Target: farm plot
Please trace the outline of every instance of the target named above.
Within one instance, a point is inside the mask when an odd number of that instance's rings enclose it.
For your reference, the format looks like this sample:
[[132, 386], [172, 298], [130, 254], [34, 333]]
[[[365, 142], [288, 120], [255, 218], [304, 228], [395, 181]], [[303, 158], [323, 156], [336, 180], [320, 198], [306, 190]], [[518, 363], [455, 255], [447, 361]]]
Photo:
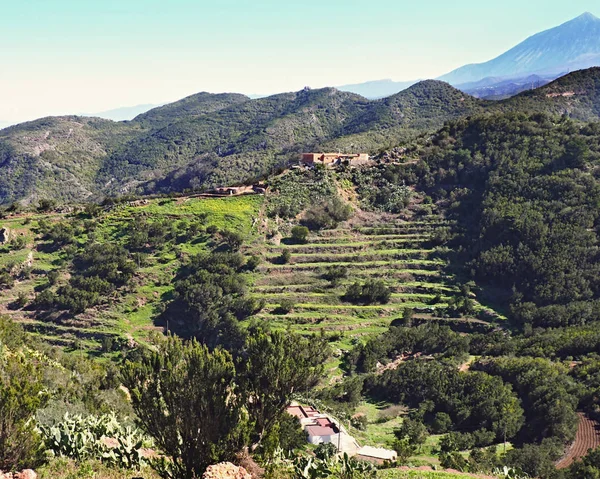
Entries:
[[582, 413], [578, 413], [579, 417], [579, 426], [574, 443], [572, 444], [566, 454], [556, 465], [557, 469], [562, 469], [566, 468], [579, 459], [587, 455], [589, 449], [594, 449], [600, 446], [600, 425], [598, 422], [591, 419]]

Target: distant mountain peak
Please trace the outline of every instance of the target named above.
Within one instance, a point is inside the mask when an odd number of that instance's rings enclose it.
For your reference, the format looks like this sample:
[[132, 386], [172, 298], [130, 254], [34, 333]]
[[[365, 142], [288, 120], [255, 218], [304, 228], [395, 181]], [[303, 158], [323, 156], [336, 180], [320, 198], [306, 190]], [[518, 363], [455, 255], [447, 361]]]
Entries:
[[600, 19], [590, 12], [586, 12], [570, 21], [600, 21]]
[[456, 86], [476, 82], [489, 77], [498, 77], [504, 80], [522, 77], [533, 74], [556, 75], [571, 71], [588, 68], [593, 66], [600, 65], [600, 19], [588, 12], [579, 16], [556, 27], [543, 31], [532, 36], [501, 55], [487, 62], [463, 66], [439, 78]]

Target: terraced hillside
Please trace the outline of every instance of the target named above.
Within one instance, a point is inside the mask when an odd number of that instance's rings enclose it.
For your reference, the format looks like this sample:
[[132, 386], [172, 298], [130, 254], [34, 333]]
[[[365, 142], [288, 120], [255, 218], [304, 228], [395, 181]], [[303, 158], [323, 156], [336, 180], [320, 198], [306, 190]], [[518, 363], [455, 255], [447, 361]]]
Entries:
[[[350, 348], [356, 337], [383, 332], [395, 320], [403, 317], [405, 310], [414, 311], [413, 321], [440, 321], [457, 324], [465, 328], [487, 327], [489, 323], [478, 318], [485, 316], [500, 318], [469, 294], [474, 304], [472, 317], [448, 317], [447, 307], [463, 294], [455, 277], [447, 272], [447, 260], [443, 249], [435, 246], [435, 235], [451, 224], [440, 216], [416, 217], [409, 221], [392, 215], [361, 214], [336, 230], [326, 230], [310, 235], [305, 244], [294, 244], [285, 238], [281, 243], [268, 245], [264, 252], [266, 260], [260, 268], [260, 275], [253, 286], [253, 293], [266, 301], [266, 307], [259, 317], [272, 324], [304, 333], [324, 331], [339, 336], [336, 342], [340, 348]], [[382, 279], [391, 290], [390, 301], [385, 304], [353, 304], [344, 300], [346, 289], [354, 282], [363, 282], [369, 279]], [[330, 268], [344, 271], [344, 278], [333, 282], [327, 279]], [[289, 260], [284, 263], [284, 254], [289, 251]]]
[[[9, 274], [15, 280], [9, 288], [5, 283], [0, 288], [0, 314], [10, 315], [38, 338], [55, 345], [65, 346], [69, 350], [80, 350], [95, 355], [119, 349], [121, 344], [145, 342], [154, 331], [163, 332], [164, 326], [154, 324], [165, 303], [173, 296], [173, 277], [184, 260], [192, 255], [208, 251], [215, 246], [215, 236], [208, 233], [206, 229], [233, 230], [250, 239], [256, 230], [251, 226], [263, 200], [259, 196], [213, 199], [189, 198], [143, 200], [114, 206], [98, 214], [92, 220], [83, 210], [65, 214], [55, 213], [14, 215], [0, 220], [0, 231], [6, 227], [12, 240], [0, 246], [0, 270]], [[73, 258], [93, 242], [126, 246], [139, 221], [148, 221], [155, 225], [163, 225], [168, 239], [158, 246], [147, 242], [134, 256], [139, 265], [130, 282], [82, 313], [73, 314], [63, 311], [39, 311], [31, 305], [39, 294], [66, 285], [73, 274]], [[70, 235], [69, 243], [57, 248], [42, 232], [44, 223], [48, 228], [63, 224]]]

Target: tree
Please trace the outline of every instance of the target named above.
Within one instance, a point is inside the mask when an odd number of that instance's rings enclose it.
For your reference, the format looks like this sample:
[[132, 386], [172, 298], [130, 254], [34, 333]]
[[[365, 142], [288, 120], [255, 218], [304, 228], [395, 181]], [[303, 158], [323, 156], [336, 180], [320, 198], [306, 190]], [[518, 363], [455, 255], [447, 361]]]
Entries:
[[288, 333], [275, 331], [271, 332], [255, 327], [249, 330], [244, 347], [237, 361], [240, 386], [246, 397], [247, 408], [254, 427], [253, 443], [259, 443], [263, 436], [280, 418], [294, 395], [306, 392], [316, 385], [324, 370], [324, 363], [328, 355], [328, 348], [323, 340], [315, 338], [304, 338]]
[[345, 299], [350, 302], [357, 304], [372, 304], [376, 303], [385, 304], [389, 302], [391, 295], [391, 290], [387, 286], [383, 280], [370, 279], [363, 284], [356, 282], [349, 286], [345, 295]]
[[345, 266], [333, 265], [328, 267], [322, 275], [323, 278], [329, 281], [332, 287], [338, 286], [340, 282], [348, 277], [348, 268]]
[[434, 419], [432, 425], [432, 431], [436, 434], [443, 434], [447, 432], [451, 429], [452, 425], [452, 419], [447, 413], [443, 412], [439, 412], [435, 414]]
[[260, 452], [263, 457], [270, 458], [274, 456], [279, 449], [287, 453], [304, 447], [307, 442], [307, 433], [303, 428], [298, 418], [289, 414], [282, 414], [279, 420], [264, 437], [260, 447]]
[[570, 479], [596, 479], [600, 478], [600, 448], [588, 451], [588, 454], [580, 460], [574, 462], [566, 472], [565, 478]]
[[227, 230], [220, 231], [223, 242], [227, 247], [229, 251], [239, 251], [242, 245], [244, 240], [242, 235], [236, 232]]
[[393, 432], [398, 440], [408, 439], [409, 442], [420, 449], [427, 439], [429, 435], [427, 428], [421, 421], [406, 418], [400, 427]]
[[45, 405], [47, 399], [42, 382], [42, 375], [40, 370], [20, 353], [5, 354], [4, 345], [0, 341], [0, 469], [5, 471], [35, 466], [41, 461], [41, 441], [35, 429], [34, 417], [37, 410]]
[[280, 260], [282, 264], [286, 264], [290, 263], [291, 259], [291, 255], [292, 257], [290, 250], [286, 249], [284, 249], [280, 257]]
[[186, 343], [177, 338], [170, 337], [154, 351], [149, 352], [138, 362], [127, 362], [123, 369], [123, 383], [130, 390], [132, 404], [142, 428], [153, 437], [158, 447], [172, 458], [172, 463], [155, 464], [162, 477], [191, 479], [202, 475], [207, 466], [214, 463], [232, 459], [244, 444], [246, 420], [243, 413], [243, 395], [235, 382], [236, 373], [233, 359], [229, 353], [220, 349], [210, 352], [207, 347], [193, 340]]
[[292, 228], [291, 235], [292, 239], [295, 243], [302, 244], [306, 243], [309, 232], [308, 228], [304, 226], [295, 226]]
[[411, 327], [413, 323], [414, 313], [414, 309], [410, 308], [405, 308], [403, 311], [402, 320], [402, 324], [407, 327]]
[[352, 215], [353, 211], [351, 206], [343, 202], [340, 198], [336, 197], [324, 204], [307, 211], [302, 222], [311, 230], [317, 230], [325, 228], [336, 228], [339, 222], [348, 220]]
[[398, 463], [402, 464], [406, 463], [409, 458], [413, 455], [416, 449], [414, 445], [410, 443], [410, 441], [406, 438], [400, 440], [396, 440], [393, 447], [397, 454], [397, 459]]
[[39, 203], [38, 204], [38, 208], [37, 208], [39, 212], [47, 212], [52, 210], [56, 207], [56, 203], [54, 200], [46, 199], [40, 199]]

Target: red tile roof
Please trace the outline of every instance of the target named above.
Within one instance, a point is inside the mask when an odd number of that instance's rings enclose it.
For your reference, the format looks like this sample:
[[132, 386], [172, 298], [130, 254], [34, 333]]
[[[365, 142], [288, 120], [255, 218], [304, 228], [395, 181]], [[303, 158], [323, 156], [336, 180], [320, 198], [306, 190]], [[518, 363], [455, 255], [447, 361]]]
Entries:
[[308, 426], [307, 425], [306, 430], [311, 437], [318, 436], [330, 436], [336, 434], [336, 433], [333, 428], [329, 427], [317, 426]]

